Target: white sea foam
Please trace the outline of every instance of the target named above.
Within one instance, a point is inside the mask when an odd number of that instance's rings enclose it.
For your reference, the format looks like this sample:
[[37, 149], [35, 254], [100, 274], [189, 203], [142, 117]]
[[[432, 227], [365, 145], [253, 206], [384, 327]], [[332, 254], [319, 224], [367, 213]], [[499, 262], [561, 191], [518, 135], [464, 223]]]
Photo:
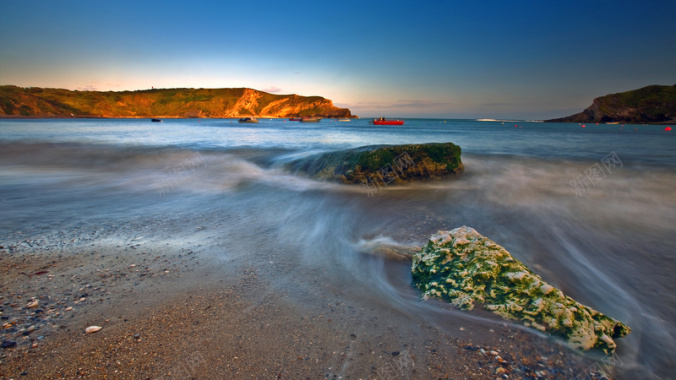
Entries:
[[[481, 231], [553, 285], [580, 302], [627, 323], [633, 332], [618, 342], [620, 355], [627, 354], [627, 363], [645, 374], [666, 372], [676, 347], [676, 297], [672, 289], [676, 243], [673, 230], [676, 178], [672, 138], [647, 128], [639, 136], [600, 125], [601, 131], [582, 135], [576, 126], [540, 124], [519, 129], [497, 123], [455, 122], [439, 127], [431, 123], [385, 132], [359, 127], [358, 123], [329, 132], [312, 127], [297, 126], [269, 131], [225, 125], [215, 124], [181, 132], [199, 143], [183, 148], [152, 135], [153, 144], [53, 143], [17, 141], [0, 145], [0, 228], [7, 232], [2, 239], [27, 240], [19, 232], [93, 222], [125, 225], [138, 218], [177, 221], [169, 239], [160, 231], [134, 231], [148, 239], [166, 238], [170, 244], [195, 240], [214, 255], [251, 264], [259, 251], [275, 252], [283, 268], [268, 279], [272, 286], [287, 286], [291, 295], [339, 290], [345, 298], [380, 305], [385, 310], [411, 316], [411, 321], [429, 323], [447, 331], [457, 330], [458, 323], [492, 326], [503, 321], [443, 307], [433, 302], [421, 302], [410, 283], [410, 270], [404, 261], [393, 261], [365, 252], [402, 250], [423, 243], [435, 232], [466, 225]], [[320, 182], [283, 170], [282, 163], [314, 153], [361, 145], [450, 141], [461, 144], [465, 171], [460, 177], [401, 186], [385, 186], [370, 198], [363, 187]], [[596, 163], [603, 168], [602, 157], [615, 150], [624, 164], [598, 178], [581, 193], [569, 184], [575, 177], [587, 178]], [[206, 224], [209, 241], [195, 229]], [[221, 147], [228, 138], [238, 139], [236, 146]], [[279, 142], [264, 140], [280, 134]]]

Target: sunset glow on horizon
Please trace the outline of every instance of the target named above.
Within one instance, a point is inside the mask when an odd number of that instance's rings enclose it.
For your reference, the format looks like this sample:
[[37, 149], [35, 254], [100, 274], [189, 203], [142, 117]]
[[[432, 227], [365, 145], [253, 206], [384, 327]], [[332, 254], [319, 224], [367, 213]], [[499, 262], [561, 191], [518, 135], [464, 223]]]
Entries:
[[567, 2], [562, 5], [529, 1], [508, 4], [496, 1], [473, 3], [350, 2], [335, 4], [296, 2], [239, 3], [211, 1], [189, 2], [185, 1], [92, 3], [87, 1], [48, 2], [4, 0], [0, 6], [0, 84], [85, 90], [117, 91], [156, 88], [224, 88], [247, 87], [279, 94], [319, 95], [332, 100], [337, 106], [350, 108], [355, 115], [390, 115], [404, 117], [510, 118], [535, 119], [558, 117], [581, 111], [597, 96], [640, 88], [651, 84], [672, 85], [676, 82], [676, 27], [670, 17], [676, 13], [676, 3], [665, 1], [631, 2]]

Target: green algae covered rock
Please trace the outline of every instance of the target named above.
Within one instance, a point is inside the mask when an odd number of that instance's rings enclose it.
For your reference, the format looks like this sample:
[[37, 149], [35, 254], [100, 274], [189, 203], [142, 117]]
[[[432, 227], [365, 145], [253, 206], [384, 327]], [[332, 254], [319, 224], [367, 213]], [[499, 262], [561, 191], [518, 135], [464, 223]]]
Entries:
[[464, 169], [460, 156], [461, 152], [460, 147], [452, 143], [429, 143], [388, 146], [367, 146], [359, 148], [321, 154], [302, 159], [291, 163], [291, 168], [304, 173], [316, 179], [340, 182], [350, 184], [374, 183], [381, 186], [391, 184], [403, 184], [419, 180], [427, 180], [461, 173]]
[[584, 350], [598, 348], [607, 353], [614, 351], [616, 345], [613, 339], [626, 336], [631, 330], [628, 326], [577, 302], [547, 283], [518, 260], [513, 258], [505, 249], [471, 228], [465, 226], [449, 231], [440, 231], [431, 237], [428, 243], [413, 258], [412, 266], [413, 282], [423, 293], [423, 298], [440, 297], [465, 310], [472, 310], [475, 302], [483, 304], [485, 308], [507, 319], [522, 321], [524, 325], [564, 338], [577, 348]]

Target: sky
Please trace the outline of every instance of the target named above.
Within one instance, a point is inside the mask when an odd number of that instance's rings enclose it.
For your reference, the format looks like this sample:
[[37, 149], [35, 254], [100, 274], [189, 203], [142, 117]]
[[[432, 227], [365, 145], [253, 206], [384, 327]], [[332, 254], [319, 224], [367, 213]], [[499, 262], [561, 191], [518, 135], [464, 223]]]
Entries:
[[144, 1], [0, 0], [0, 84], [85, 90], [116, 91], [156, 88], [221, 88], [246, 87], [273, 93], [323, 96], [361, 116], [471, 118], [536, 120], [566, 116], [584, 110], [595, 97], [636, 89], [653, 84], [676, 85], [676, 0], [625, 1], [621, 0], [455, 1], [448, 0], [388, 1], [306, 1], [228, 0]]

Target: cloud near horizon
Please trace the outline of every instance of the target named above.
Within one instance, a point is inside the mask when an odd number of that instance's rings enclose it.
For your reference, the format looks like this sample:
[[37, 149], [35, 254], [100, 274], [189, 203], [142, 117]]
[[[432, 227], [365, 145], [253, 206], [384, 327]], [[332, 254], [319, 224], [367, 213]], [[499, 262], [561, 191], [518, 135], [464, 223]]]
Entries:
[[95, 86], [91, 84], [90, 84], [83, 87], [77, 87], [76, 90], [81, 91], [99, 91], [99, 89]]
[[87, 82], [81, 86], [77, 86], [69, 88], [79, 91], [99, 91], [103, 92], [110, 91], [133, 91], [141, 88], [126, 88], [128, 89], [121, 88], [122, 84], [118, 82], [104, 82], [97, 80]]
[[275, 86], [271, 86], [269, 87], [262, 90], [262, 91], [270, 93], [275, 93], [280, 92], [283, 90]]
[[425, 100], [398, 100], [397, 102], [389, 106], [391, 108], [413, 108], [417, 109], [424, 108], [433, 108], [443, 106], [450, 106], [455, 103], [449, 102], [441, 102]]
[[360, 107], [385, 108], [430, 108], [442, 106], [449, 106], [455, 104], [451, 102], [440, 102], [425, 100], [398, 100], [393, 103], [365, 102], [359, 102], [355, 103], [355, 106]]

